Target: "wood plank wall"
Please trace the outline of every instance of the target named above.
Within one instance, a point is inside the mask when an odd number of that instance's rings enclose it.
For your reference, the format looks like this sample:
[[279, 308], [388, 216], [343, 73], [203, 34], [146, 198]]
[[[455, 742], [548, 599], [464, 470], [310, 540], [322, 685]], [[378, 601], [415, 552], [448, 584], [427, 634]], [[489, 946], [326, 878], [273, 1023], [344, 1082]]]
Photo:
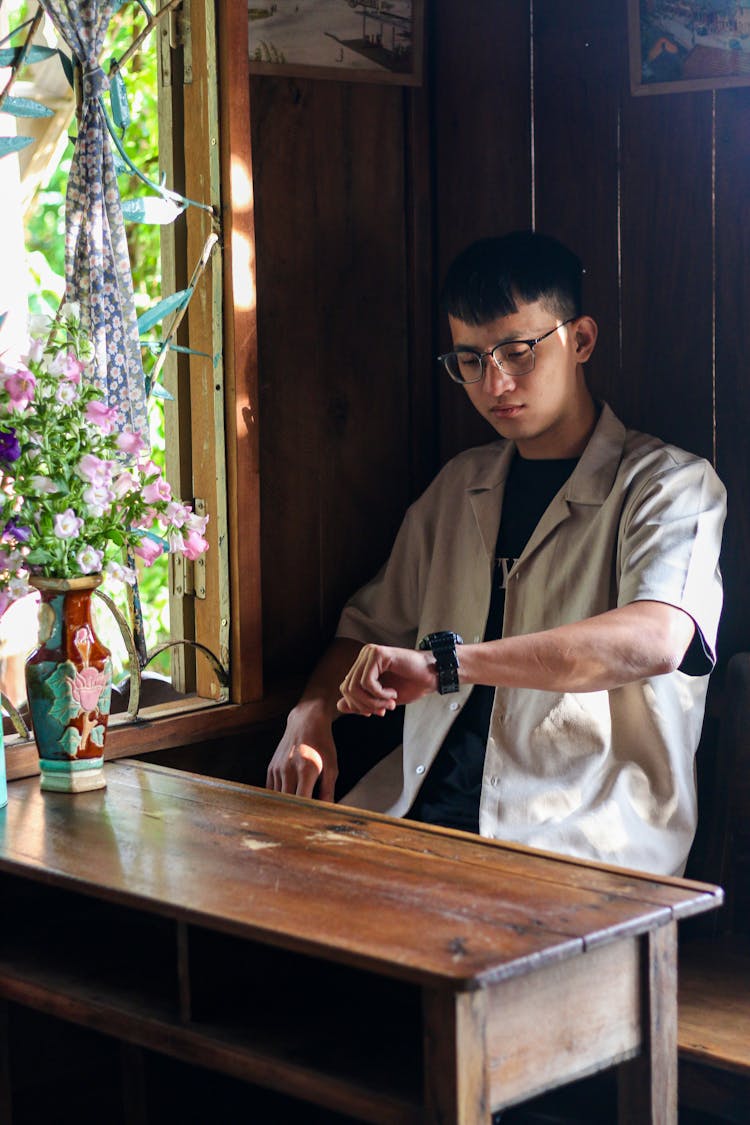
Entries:
[[600, 324], [600, 340], [590, 370], [592, 385], [627, 422], [713, 459], [729, 490], [730, 508], [723, 561], [727, 589], [720, 656], [750, 646], [750, 605], [744, 574], [750, 550], [749, 385], [747, 377], [750, 215], [750, 89], [632, 97], [628, 87], [626, 0], [427, 0], [426, 79], [422, 89], [263, 77], [251, 78], [250, 96], [255, 187], [259, 305], [264, 652], [267, 672], [304, 670], [331, 634], [341, 600], [381, 564], [406, 506], [443, 461], [460, 449], [493, 437], [432, 362], [447, 338], [434, 312], [437, 280], [454, 254], [474, 237], [533, 225], [570, 243], [585, 260], [588, 309]]

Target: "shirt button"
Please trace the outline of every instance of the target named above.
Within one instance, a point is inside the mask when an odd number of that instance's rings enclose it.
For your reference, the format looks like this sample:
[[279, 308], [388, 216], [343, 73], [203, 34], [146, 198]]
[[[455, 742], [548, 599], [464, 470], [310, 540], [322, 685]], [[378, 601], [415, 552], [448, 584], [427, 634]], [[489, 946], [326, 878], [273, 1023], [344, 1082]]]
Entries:
[[416, 768], [415, 772], [419, 775], [423, 774], [425, 771], [425, 767], [422, 763], [416, 767]]
[[498, 777], [494, 775], [490, 777], [490, 782], [492, 786], [497, 786], [497, 785], [499, 781]]
[[449, 706], [450, 711], [455, 711], [459, 709], [459, 704], [456, 702], [452, 702]]

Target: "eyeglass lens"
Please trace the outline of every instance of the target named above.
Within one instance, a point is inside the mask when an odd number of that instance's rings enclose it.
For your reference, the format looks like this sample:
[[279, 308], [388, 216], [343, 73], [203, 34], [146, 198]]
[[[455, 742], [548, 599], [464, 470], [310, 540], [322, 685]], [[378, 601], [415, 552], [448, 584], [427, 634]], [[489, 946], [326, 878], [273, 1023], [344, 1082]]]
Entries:
[[[534, 356], [532, 348], [527, 344], [519, 342], [511, 342], [496, 347], [492, 352], [495, 361], [502, 365], [503, 372], [512, 377], [528, 373], [534, 367]], [[461, 351], [448, 354], [445, 359], [446, 366], [451, 377], [462, 384], [479, 381], [483, 374], [483, 359], [475, 352]]]

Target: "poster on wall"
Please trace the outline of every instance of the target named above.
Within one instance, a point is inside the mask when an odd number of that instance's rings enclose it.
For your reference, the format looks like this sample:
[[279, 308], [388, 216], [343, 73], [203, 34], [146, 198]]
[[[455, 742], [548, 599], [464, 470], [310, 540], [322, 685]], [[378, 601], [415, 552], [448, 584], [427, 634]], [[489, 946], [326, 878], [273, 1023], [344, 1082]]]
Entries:
[[423, 30], [423, 0], [249, 0], [249, 69], [254, 74], [274, 74], [412, 85], [419, 85], [422, 76]]
[[633, 94], [665, 93], [750, 85], [750, 0], [629, 0], [629, 42], [631, 90]]

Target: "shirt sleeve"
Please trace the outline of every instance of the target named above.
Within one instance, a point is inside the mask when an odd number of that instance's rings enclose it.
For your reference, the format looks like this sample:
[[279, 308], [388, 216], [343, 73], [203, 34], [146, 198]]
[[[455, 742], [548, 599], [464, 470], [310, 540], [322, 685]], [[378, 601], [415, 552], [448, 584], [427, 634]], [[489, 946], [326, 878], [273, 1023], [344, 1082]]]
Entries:
[[725, 488], [708, 462], [695, 458], [653, 474], [636, 491], [624, 514], [620, 533], [618, 606], [644, 600], [660, 601], [683, 610], [693, 619], [700, 635], [689, 648], [682, 670], [691, 675], [702, 675], [710, 671], [716, 660], [716, 639], [722, 604], [722, 588], [719, 560], [722, 532], [726, 511]]

